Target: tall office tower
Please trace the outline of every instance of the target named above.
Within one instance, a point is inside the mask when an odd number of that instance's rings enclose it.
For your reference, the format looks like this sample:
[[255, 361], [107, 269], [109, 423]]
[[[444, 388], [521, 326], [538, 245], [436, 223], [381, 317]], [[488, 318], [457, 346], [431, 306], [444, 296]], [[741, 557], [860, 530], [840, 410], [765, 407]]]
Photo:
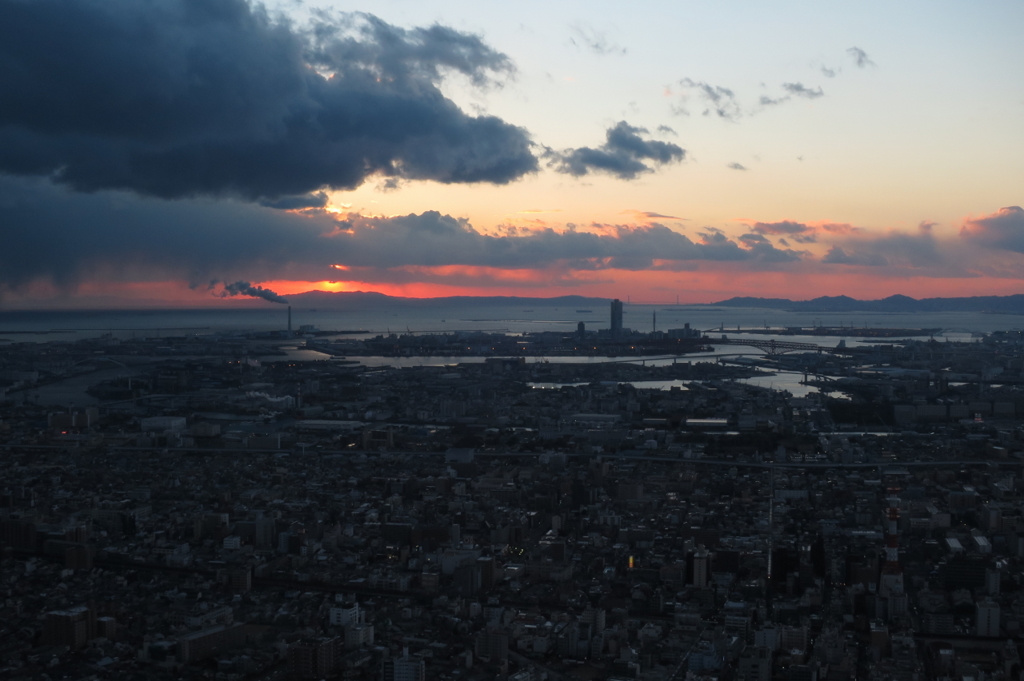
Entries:
[[700, 548], [694, 553], [693, 560], [693, 575], [692, 584], [699, 588], [704, 588], [708, 586], [709, 564], [709, 555], [707, 550]]
[[999, 604], [990, 598], [987, 598], [976, 603], [976, 635], [980, 637], [996, 637], [1000, 635], [1000, 608]]
[[610, 331], [613, 336], [621, 334], [623, 327], [623, 303], [618, 299], [614, 299], [611, 303], [611, 310]]
[[894, 489], [889, 489], [886, 535], [886, 560], [883, 567], [879, 588], [880, 596], [887, 597], [893, 594], [902, 594], [904, 590], [903, 570], [899, 560], [899, 513], [900, 501]]

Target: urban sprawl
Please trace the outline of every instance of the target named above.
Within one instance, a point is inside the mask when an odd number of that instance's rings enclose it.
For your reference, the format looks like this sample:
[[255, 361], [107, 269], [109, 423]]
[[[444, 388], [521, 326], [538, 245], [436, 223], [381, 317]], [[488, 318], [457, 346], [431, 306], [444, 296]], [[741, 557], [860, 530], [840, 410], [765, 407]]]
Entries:
[[[383, 334], [359, 339], [306, 327], [292, 331], [26, 342], [21, 336], [0, 344], [0, 677], [12, 679], [274, 679], [583, 681], [587, 679], [769, 681], [1022, 679], [1019, 647], [1024, 633], [1024, 335], [1013, 331], [951, 341], [906, 331], [857, 335], [865, 342], [840, 342], [826, 333], [818, 346], [740, 329], [630, 331], [613, 303], [611, 329], [525, 334]], [[761, 379], [782, 372], [815, 389], [796, 396]], [[744, 358], [693, 354], [746, 342]], [[282, 348], [297, 346], [324, 359], [301, 362]]]

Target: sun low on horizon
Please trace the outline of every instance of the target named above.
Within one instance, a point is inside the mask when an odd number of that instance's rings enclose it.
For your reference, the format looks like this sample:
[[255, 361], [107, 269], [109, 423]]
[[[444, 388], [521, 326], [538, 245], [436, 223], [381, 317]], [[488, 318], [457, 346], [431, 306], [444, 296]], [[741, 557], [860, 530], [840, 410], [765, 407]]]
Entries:
[[1024, 43], [1024, 5], [1010, 1], [955, 5], [915, 2], [825, 6], [809, 2], [722, 4], [647, 2], [626, 8], [611, 2], [521, 3], [499, 7], [452, 0], [418, 5], [392, 0], [372, 4], [171, 0], [167, 3], [0, 0], [0, 56], [11, 74], [0, 81], [0, 219], [6, 246], [0, 250], [0, 308], [222, 306], [308, 292], [375, 292], [402, 297], [576, 295], [650, 302], [710, 303], [740, 295], [800, 300], [831, 294], [871, 300], [901, 293], [915, 298], [1024, 294]]

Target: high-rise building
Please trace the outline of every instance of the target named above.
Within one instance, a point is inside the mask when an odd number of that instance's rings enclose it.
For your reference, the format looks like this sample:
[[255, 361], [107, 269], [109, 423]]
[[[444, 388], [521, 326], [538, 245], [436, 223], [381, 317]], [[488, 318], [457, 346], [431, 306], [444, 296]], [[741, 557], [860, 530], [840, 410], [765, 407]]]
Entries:
[[117, 623], [116, 618], [107, 616], [105, 617], [97, 617], [96, 622], [96, 633], [98, 637], [106, 638], [111, 641], [117, 640]]
[[84, 647], [88, 641], [96, 637], [96, 615], [91, 609], [85, 606], [80, 606], [71, 609], [47, 612], [44, 624], [43, 637], [44, 642], [53, 645], [65, 645], [74, 650]]
[[699, 588], [703, 588], [707, 586], [708, 582], [708, 568], [709, 556], [707, 550], [701, 548], [696, 551], [693, 556], [692, 584]]
[[997, 637], [1000, 633], [1000, 605], [991, 599], [986, 599], [976, 603], [976, 634], [980, 637]]
[[477, 634], [475, 642], [474, 652], [476, 657], [487, 660], [496, 664], [502, 664], [507, 662], [509, 637], [507, 633], [490, 628]]
[[621, 334], [623, 327], [623, 305], [620, 299], [615, 299], [611, 302], [610, 331], [613, 336]]
[[360, 623], [362, 624], [351, 624], [345, 627], [344, 632], [344, 643], [346, 648], [358, 648], [367, 645], [373, 645], [374, 641], [374, 628], [372, 624]]
[[900, 594], [904, 593], [903, 570], [899, 560], [899, 513], [900, 501], [892, 489], [888, 498], [887, 524], [886, 531], [886, 560], [883, 566], [879, 587], [879, 594], [883, 597], [887, 597], [891, 594]]
[[738, 677], [747, 681], [769, 681], [772, 677], [772, 653], [767, 647], [746, 646], [743, 651], [738, 662]]
[[563, 658], [575, 659], [577, 655], [579, 639], [579, 627], [577, 622], [570, 622], [563, 627], [560, 631], [557, 631], [555, 641], [557, 655]]
[[421, 658], [411, 658], [406, 647], [402, 657], [389, 659], [384, 662], [383, 676], [385, 681], [424, 681], [425, 677], [425, 661]]
[[365, 614], [361, 613], [360, 607], [358, 602], [345, 602], [339, 606], [331, 607], [329, 613], [329, 621], [331, 626], [345, 626], [359, 624], [365, 622]]
[[338, 642], [336, 638], [321, 637], [316, 639], [309, 638], [303, 639], [293, 644], [289, 650], [289, 654], [293, 675], [299, 678], [322, 678], [334, 672], [336, 668], [336, 650], [338, 646]]
[[602, 633], [606, 627], [606, 611], [603, 609], [588, 607], [581, 616], [580, 621], [585, 624], [590, 625], [592, 633]]

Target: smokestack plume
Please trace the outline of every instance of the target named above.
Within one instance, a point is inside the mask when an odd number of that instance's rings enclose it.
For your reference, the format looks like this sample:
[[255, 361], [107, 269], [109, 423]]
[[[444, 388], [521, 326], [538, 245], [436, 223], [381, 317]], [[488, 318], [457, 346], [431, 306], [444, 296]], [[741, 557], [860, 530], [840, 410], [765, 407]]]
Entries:
[[283, 304], [287, 304], [288, 300], [271, 290], [257, 285], [255, 286], [246, 281], [236, 281], [238, 282], [224, 284], [224, 291], [220, 297], [246, 296], [260, 298], [268, 301]]

